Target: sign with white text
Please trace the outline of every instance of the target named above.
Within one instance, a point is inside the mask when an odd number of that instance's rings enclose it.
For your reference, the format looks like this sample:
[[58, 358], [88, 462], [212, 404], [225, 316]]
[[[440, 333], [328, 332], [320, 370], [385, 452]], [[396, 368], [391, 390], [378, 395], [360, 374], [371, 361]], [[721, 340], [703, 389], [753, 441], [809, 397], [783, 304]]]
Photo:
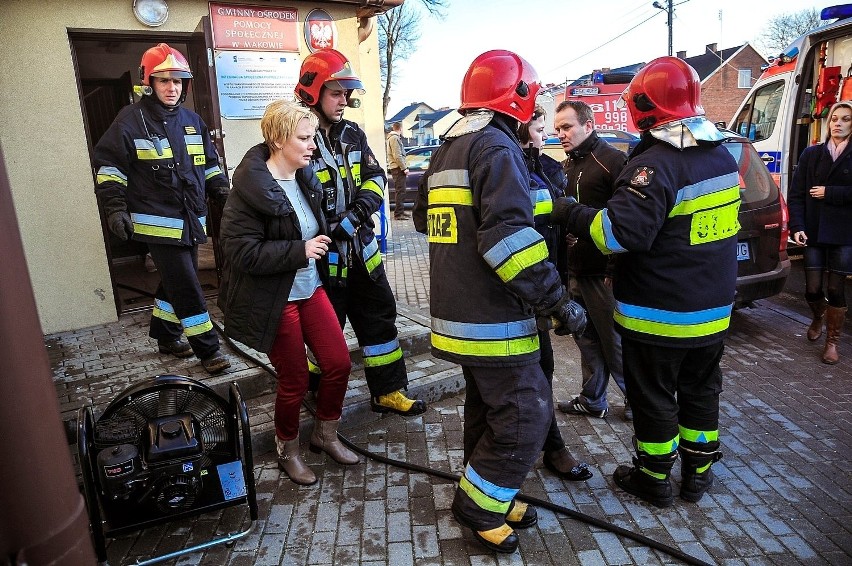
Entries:
[[214, 48], [228, 50], [271, 51], [299, 52], [296, 9], [264, 6], [236, 5], [222, 4], [210, 2], [209, 7], [213, 36]]

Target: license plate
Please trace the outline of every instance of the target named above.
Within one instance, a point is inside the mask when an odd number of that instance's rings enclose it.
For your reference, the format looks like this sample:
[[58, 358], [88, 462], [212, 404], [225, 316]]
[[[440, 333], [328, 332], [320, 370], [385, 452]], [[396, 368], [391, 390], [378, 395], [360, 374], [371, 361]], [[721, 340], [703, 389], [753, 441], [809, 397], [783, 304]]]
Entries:
[[737, 260], [741, 261], [750, 259], [750, 255], [748, 246], [748, 242], [737, 242]]

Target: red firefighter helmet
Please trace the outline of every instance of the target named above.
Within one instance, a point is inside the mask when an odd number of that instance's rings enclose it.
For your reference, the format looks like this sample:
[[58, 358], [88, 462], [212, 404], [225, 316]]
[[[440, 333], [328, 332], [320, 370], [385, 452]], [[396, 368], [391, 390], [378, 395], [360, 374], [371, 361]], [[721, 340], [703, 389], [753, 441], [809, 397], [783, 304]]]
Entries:
[[357, 90], [363, 94], [365, 90], [361, 81], [354, 73], [347, 58], [337, 50], [330, 48], [326, 48], [317, 51], [306, 57], [302, 63], [297, 84], [294, 91], [297, 99], [309, 106], [315, 106], [319, 101], [320, 94], [323, 86], [336, 90]]
[[645, 131], [684, 118], [704, 115], [705, 111], [700, 101], [700, 80], [696, 71], [688, 63], [676, 57], [665, 56], [653, 60], [640, 70], [630, 83], [623, 96], [624, 100], [628, 106], [633, 123], [638, 130]]
[[536, 96], [541, 87], [536, 71], [528, 62], [513, 52], [504, 50], [492, 50], [479, 55], [471, 64], [463, 79], [461, 90], [461, 102], [460, 111], [482, 108], [489, 109], [512, 117], [523, 123], [528, 122], [535, 108]]
[[143, 54], [139, 69], [139, 74], [143, 85], [150, 86], [150, 77], [190, 79], [193, 77], [186, 59], [182, 53], [165, 43], [161, 43], [149, 49]]

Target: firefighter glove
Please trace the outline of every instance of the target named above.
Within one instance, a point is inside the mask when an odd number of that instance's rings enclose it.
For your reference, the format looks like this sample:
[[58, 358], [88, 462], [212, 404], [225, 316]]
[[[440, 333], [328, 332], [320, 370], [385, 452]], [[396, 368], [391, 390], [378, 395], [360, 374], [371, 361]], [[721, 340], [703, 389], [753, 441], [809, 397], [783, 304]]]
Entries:
[[337, 225], [332, 231], [332, 237], [336, 240], [353, 240], [354, 235], [361, 223], [360, 220], [354, 211], [349, 211], [344, 214]]
[[564, 224], [568, 221], [571, 210], [578, 204], [579, 204], [575, 198], [570, 196], [568, 197], [561, 197], [556, 199], [553, 204], [553, 208], [550, 217], [551, 222], [558, 224]]
[[109, 230], [121, 240], [124, 241], [128, 241], [134, 232], [133, 224], [130, 215], [124, 211], [118, 211], [110, 214], [107, 219]]
[[[570, 299], [570, 296], [566, 291], [559, 300], [552, 306], [537, 312], [537, 317], [550, 317], [555, 334], [561, 336], [571, 334], [578, 336], [584, 332], [587, 322], [586, 313], [582, 306]], [[541, 329], [541, 323], [536, 325]]]

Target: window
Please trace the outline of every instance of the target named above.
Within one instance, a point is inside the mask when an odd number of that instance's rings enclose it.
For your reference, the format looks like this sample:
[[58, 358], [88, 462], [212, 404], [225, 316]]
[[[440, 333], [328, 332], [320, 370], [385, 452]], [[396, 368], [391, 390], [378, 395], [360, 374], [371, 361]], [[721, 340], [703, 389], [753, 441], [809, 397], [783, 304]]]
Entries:
[[752, 95], [734, 120], [733, 127], [737, 133], [754, 141], [765, 139], [771, 136], [779, 113], [781, 99], [785, 84], [783, 80], [764, 85]]
[[742, 88], [747, 89], [751, 88], [752, 82], [752, 73], [751, 69], [738, 69], [738, 88]]

